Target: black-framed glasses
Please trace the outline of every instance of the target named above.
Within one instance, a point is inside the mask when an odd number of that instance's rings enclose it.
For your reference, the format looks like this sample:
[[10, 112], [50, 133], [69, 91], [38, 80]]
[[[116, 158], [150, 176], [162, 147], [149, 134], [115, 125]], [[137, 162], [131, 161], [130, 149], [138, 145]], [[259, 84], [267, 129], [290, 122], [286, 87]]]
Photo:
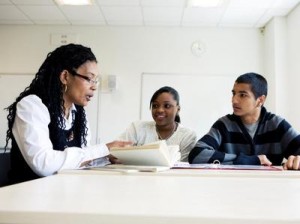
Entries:
[[85, 80], [90, 84], [96, 86], [100, 85], [99, 84], [99, 80], [98, 78], [94, 79], [92, 79], [86, 76], [79, 74], [78, 73], [74, 71], [70, 71], [70, 72], [73, 76], [77, 76]]

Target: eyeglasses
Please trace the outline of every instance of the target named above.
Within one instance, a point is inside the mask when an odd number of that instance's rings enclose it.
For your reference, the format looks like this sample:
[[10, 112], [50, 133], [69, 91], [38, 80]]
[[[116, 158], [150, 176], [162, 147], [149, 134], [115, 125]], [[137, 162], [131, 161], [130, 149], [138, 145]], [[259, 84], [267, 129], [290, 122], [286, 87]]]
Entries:
[[77, 76], [85, 80], [90, 84], [96, 86], [100, 85], [99, 84], [99, 80], [98, 78], [94, 79], [92, 79], [86, 76], [79, 74], [78, 73], [74, 71], [70, 71], [70, 72], [73, 76]]

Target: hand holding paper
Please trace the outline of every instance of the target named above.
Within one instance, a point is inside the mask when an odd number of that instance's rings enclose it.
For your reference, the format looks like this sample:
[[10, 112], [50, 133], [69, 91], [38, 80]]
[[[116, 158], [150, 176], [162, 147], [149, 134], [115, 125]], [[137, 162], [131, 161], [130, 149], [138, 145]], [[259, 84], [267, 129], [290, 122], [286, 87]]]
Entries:
[[110, 151], [112, 155], [116, 157], [125, 165], [133, 165], [156, 166], [161, 166], [172, 167], [180, 158], [179, 146], [167, 146], [166, 141], [162, 140], [163, 141], [159, 141], [139, 146], [116, 147], [112, 147]]

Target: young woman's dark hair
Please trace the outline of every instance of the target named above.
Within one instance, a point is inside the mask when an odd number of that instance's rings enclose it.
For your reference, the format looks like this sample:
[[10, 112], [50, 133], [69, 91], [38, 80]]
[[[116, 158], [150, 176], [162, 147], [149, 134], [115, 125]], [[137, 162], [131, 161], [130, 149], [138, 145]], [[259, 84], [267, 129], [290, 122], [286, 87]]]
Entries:
[[[64, 87], [59, 78], [60, 74], [64, 69], [71, 73], [87, 61], [97, 62], [96, 58], [90, 48], [77, 44], [70, 44], [59, 47], [52, 52], [50, 52], [36, 74], [31, 84], [17, 97], [15, 102], [5, 109], [9, 112], [7, 117], [8, 121], [8, 129], [6, 139], [6, 143], [5, 150], [7, 147], [10, 139], [13, 139], [12, 129], [16, 114], [16, 106], [19, 101], [25, 97], [32, 94], [37, 95], [47, 107], [50, 115], [50, 120], [49, 129], [54, 131], [51, 131], [50, 138], [54, 145], [64, 145], [65, 138], [61, 135], [61, 131], [65, 126], [63, 115], [64, 108], [63, 91]], [[74, 124], [74, 132], [79, 134], [81, 141], [79, 144], [87, 145], [86, 139], [87, 133], [86, 115], [83, 107], [76, 104], [77, 114]]]
[[[152, 105], [152, 104], [157, 98], [157, 97], [163, 93], [170, 93], [173, 97], [173, 98], [177, 103], [178, 107], [180, 105], [179, 102], [180, 99], [179, 96], [178, 92], [173, 88], [168, 86], [165, 86], [161, 88], [156, 91], [153, 95], [150, 101], [150, 109]], [[179, 114], [176, 114], [175, 119], [176, 122], [179, 123], [181, 122]]]

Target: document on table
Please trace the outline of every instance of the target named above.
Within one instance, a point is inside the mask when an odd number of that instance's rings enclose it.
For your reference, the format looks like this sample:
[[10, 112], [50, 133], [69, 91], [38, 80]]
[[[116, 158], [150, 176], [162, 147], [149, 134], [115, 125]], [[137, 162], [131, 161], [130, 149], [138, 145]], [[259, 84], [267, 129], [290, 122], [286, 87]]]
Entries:
[[115, 164], [111, 164], [101, 167], [90, 167], [85, 169], [87, 169], [103, 171], [107, 171], [128, 172], [128, 173], [135, 172], [158, 172], [168, 170], [170, 169], [170, 167], [162, 166], [150, 166], [132, 165]]
[[178, 162], [177, 164], [176, 162], [172, 168], [173, 169], [211, 169], [230, 170], [256, 170], [275, 171], [281, 171], [284, 170], [280, 167], [269, 166], [259, 165], [233, 165], [213, 164], [191, 164], [183, 162]]

